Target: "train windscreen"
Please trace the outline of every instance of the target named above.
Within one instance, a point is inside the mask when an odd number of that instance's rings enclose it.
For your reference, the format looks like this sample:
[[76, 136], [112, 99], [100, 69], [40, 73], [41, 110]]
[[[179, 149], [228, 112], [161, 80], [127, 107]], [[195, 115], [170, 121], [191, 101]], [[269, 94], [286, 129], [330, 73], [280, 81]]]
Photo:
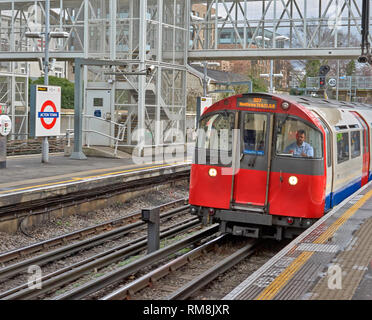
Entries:
[[302, 157], [319, 159], [323, 157], [322, 138], [321, 132], [308, 125], [303, 121], [283, 115], [284, 116], [278, 116], [276, 128], [276, 154], [281, 156]]

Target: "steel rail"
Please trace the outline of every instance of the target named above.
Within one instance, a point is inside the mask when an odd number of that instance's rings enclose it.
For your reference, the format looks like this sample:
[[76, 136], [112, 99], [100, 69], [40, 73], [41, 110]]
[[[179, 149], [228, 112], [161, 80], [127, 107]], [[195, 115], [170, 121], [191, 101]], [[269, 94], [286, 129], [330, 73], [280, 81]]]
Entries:
[[[23, 299], [33, 299], [56, 288], [67, 284], [75, 280], [86, 273], [90, 270], [101, 268], [117, 261], [125, 259], [146, 249], [147, 245], [147, 238], [144, 236], [110, 249], [69, 266], [49, 274], [41, 278], [42, 288], [38, 289], [29, 288], [27, 283], [7, 291], [0, 294], [0, 299], [8, 300]], [[160, 237], [165, 238], [176, 235], [200, 224], [199, 219], [191, 218], [174, 226], [169, 227], [161, 232]]]
[[158, 268], [130, 283], [106, 295], [99, 300], [121, 300], [128, 299], [136, 293], [145, 288], [151, 286], [151, 284], [166, 276], [172, 272], [176, 270], [202, 255], [204, 253], [213, 249], [214, 246], [228, 237], [227, 233], [220, 236], [200, 246], [181, 256]]
[[[0, 280], [11, 277], [25, 270], [32, 265], [36, 265], [41, 266], [45, 264], [73, 254], [79, 251], [91, 248], [109, 240], [113, 240], [122, 237], [137, 228], [146, 224], [146, 223], [142, 221], [136, 222], [87, 239], [54, 250], [40, 255], [11, 265], [0, 269]], [[171, 213], [167, 212], [160, 215], [161, 218], [167, 217], [174, 214], [187, 209], [189, 205], [171, 210]]]
[[214, 224], [174, 244], [158, 250], [139, 259], [125, 266], [111, 272], [97, 279], [84, 284], [81, 286], [67, 292], [54, 298], [54, 300], [63, 300], [70, 299], [72, 300], [85, 298], [89, 295], [98, 291], [103, 288], [122, 280], [134, 273], [142, 269], [151, 265], [156, 262], [169, 256], [170, 255], [199, 241], [218, 232], [219, 228], [218, 224]]
[[226, 258], [213, 267], [201, 274], [197, 277], [167, 297], [166, 300], [185, 300], [215, 279], [220, 275], [228, 270], [240, 262], [247, 257], [253, 254], [255, 250], [254, 247], [260, 242], [256, 241], [247, 245], [240, 249], [230, 256]]
[[[68, 241], [79, 239], [92, 234], [110, 229], [113, 227], [117, 227], [132, 219], [139, 218], [141, 214], [141, 211], [137, 211], [127, 215], [105, 222], [89, 227], [81, 229], [46, 240], [40, 242], [34, 243], [30, 245], [5, 252], [0, 253], [0, 263], [4, 263], [24, 256], [28, 254], [35, 253], [44, 249], [53, 247], [59, 245], [64, 244]], [[169, 206], [181, 204], [188, 199], [184, 198], [163, 204], [164, 205], [159, 206], [160, 210], [165, 209]]]
[[[32, 211], [31, 215], [44, 214], [46, 213], [45, 207], [49, 210], [62, 209], [60, 208], [71, 206], [93, 200], [105, 199], [114, 195], [124, 193], [129, 191], [138, 190], [145, 188], [150, 185], [163, 184], [171, 181], [175, 181], [189, 178], [190, 170], [186, 170], [181, 172], [163, 174], [159, 176], [145, 178], [138, 180], [132, 180], [124, 182], [110, 184], [105, 186], [98, 187], [91, 189], [68, 194], [49, 197], [46, 199], [34, 200], [14, 205], [9, 205], [0, 207], [0, 221], [5, 221], [15, 217], [20, 218], [29, 216]], [[144, 170], [138, 172], [138, 174], [142, 174], [146, 171]], [[161, 168], [158, 170], [163, 170], [166, 168]]]

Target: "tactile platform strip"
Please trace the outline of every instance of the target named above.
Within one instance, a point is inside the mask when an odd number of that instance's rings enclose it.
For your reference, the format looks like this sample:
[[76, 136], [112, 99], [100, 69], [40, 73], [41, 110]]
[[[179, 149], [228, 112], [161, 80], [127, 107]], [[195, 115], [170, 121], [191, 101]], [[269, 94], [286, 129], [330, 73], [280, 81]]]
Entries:
[[[367, 201], [372, 197], [371, 182], [354, 195], [347, 199], [298, 237], [267, 263], [249, 277], [223, 299], [307, 299], [315, 297], [311, 291], [319, 279], [325, 277], [328, 266], [334, 262], [335, 254], [352, 254], [360, 249], [352, 234], [360, 228], [366, 218], [371, 217], [371, 211], [366, 209], [372, 201]], [[359, 263], [356, 271], [365, 271], [364, 265]], [[352, 201], [356, 195], [358, 201]]]
[[311, 299], [322, 300], [348, 300], [352, 299], [355, 292], [364, 275], [368, 269], [368, 265], [372, 262], [372, 218], [369, 218], [355, 234], [354, 237], [356, 239], [352, 250], [347, 250], [343, 251], [334, 259], [333, 264], [339, 266], [342, 273], [341, 277], [340, 286], [339, 288], [335, 286], [330, 287], [334, 289], [329, 289], [329, 277], [323, 277], [314, 288], [311, 293], [312, 293]]
[[335, 252], [339, 251], [339, 247], [338, 245], [324, 244], [304, 243], [301, 243], [297, 248], [296, 250], [303, 251], [323, 252]]

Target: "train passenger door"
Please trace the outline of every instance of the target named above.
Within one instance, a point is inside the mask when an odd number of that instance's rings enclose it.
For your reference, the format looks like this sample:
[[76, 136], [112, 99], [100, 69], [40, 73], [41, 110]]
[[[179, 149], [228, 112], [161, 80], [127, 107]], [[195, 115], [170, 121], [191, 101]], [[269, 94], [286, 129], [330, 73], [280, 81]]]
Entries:
[[[269, 175], [270, 170], [271, 148], [273, 120], [273, 115], [266, 113], [257, 113], [242, 111], [240, 114], [240, 144], [241, 148], [240, 153], [240, 168], [233, 177], [232, 208], [246, 210], [261, 212], [266, 212], [266, 208], [268, 199]], [[239, 152], [236, 154], [239, 156]]]
[[325, 152], [326, 170], [326, 180], [325, 207], [325, 211], [327, 211], [333, 207], [332, 198], [333, 182], [334, 176], [334, 172], [332, 152], [332, 144], [333, 138], [332, 140], [331, 130], [315, 111], [313, 111], [313, 112], [322, 126], [324, 131], [326, 135], [324, 141], [326, 145], [325, 149], [326, 153]]
[[360, 123], [362, 127], [362, 140], [363, 146], [362, 150], [363, 154], [363, 162], [362, 177], [361, 186], [365, 185], [368, 181], [369, 175], [370, 160], [369, 149], [369, 136], [368, 127], [365, 121], [357, 112], [353, 111], [350, 112], [353, 113]]

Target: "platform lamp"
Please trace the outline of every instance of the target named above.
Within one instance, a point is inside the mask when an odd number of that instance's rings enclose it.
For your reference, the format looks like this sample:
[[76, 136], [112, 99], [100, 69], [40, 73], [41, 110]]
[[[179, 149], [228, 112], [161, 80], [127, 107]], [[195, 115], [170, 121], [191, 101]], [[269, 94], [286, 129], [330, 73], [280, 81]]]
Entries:
[[[48, 86], [49, 82], [48, 76], [49, 70], [49, 43], [51, 38], [68, 38], [69, 36], [68, 32], [58, 31], [54, 31], [50, 32], [50, 0], [45, 0], [45, 32], [25, 32], [25, 37], [30, 38], [40, 38], [38, 39], [45, 38], [45, 44], [44, 48], [45, 54], [43, 68], [44, 66], [44, 85]], [[42, 148], [42, 158], [41, 163], [49, 163], [49, 148], [48, 137], [43, 137]]]

